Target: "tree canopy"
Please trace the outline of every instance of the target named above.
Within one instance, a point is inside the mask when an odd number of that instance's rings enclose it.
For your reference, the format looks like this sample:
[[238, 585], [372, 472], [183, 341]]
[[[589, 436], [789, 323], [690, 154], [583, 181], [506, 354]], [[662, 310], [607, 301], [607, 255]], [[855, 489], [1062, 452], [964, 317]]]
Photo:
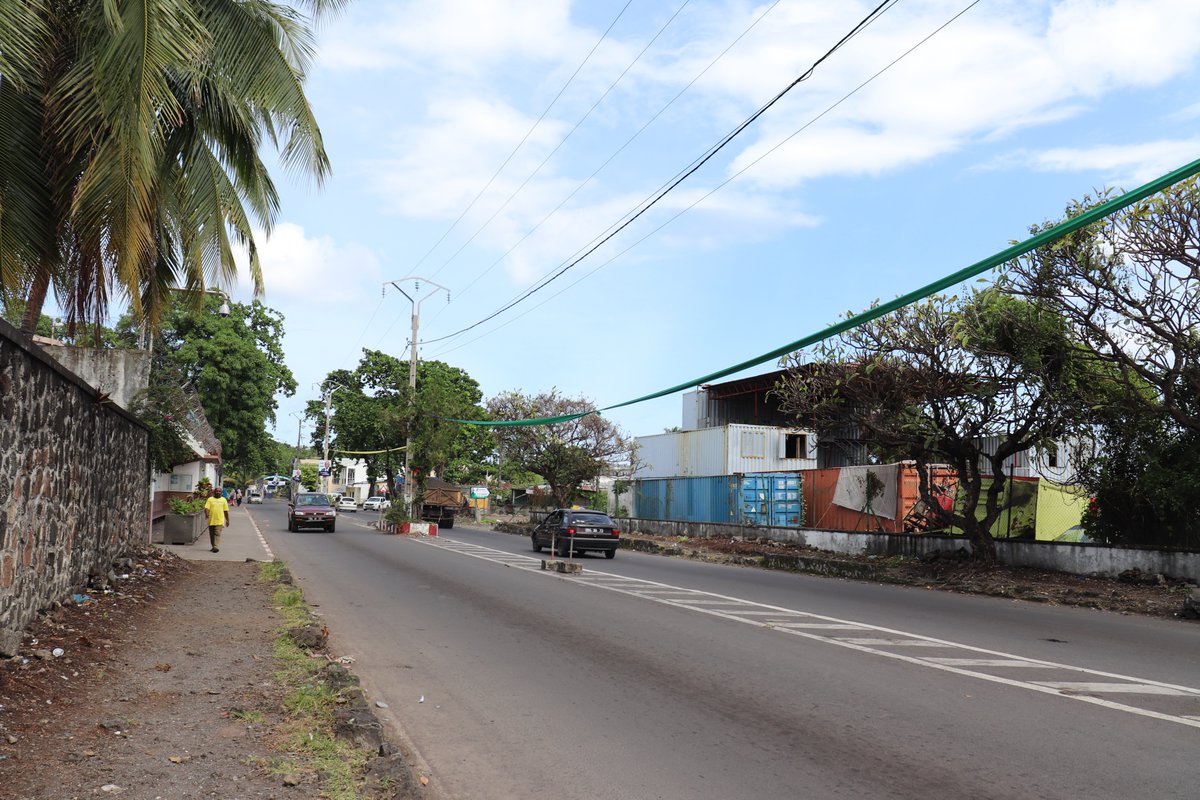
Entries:
[[[1001, 285], [1016, 296], [1027, 298], [1063, 318], [1107, 380], [1077, 386], [1080, 415], [1091, 423], [1090, 436], [1095, 445], [1077, 456], [1077, 480], [1094, 497], [1083, 523], [1088, 536], [1111, 543], [1187, 547], [1200, 546], [1200, 516], [1196, 513], [1200, 470], [1196, 447], [1200, 431], [1200, 187], [1193, 177], [1089, 227], [1006, 265]], [[1103, 201], [1107, 194], [1070, 203], [1064, 216], [1072, 218]]]
[[[582, 482], [609, 472], [617, 464], [627, 462], [631, 455], [631, 444], [617, 426], [598, 414], [591, 414], [571, 421], [547, 425], [500, 427], [495, 430], [505, 465], [539, 475], [549, 484], [555, 501], [560, 507], [569, 505]], [[487, 405], [492, 416], [499, 419], [523, 419], [581, 413], [595, 408], [595, 403], [583, 397], [572, 398], [553, 391], [529, 396], [515, 391], [504, 392], [490, 399]]]
[[227, 469], [246, 477], [262, 474], [277, 458], [276, 446], [265, 429], [276, 421], [277, 393], [292, 395], [296, 389], [296, 381], [284, 362], [282, 346], [283, 316], [257, 301], [247, 304], [232, 303], [230, 316], [226, 318], [214, 313], [219, 299], [210, 297], [205, 300], [205, 309], [198, 313], [181, 300], [173, 304], [161, 331], [160, 354], [165, 357], [182, 382], [194, 389], [202, 404], [207, 418], [222, 446], [222, 456]]
[[[128, 297], [134, 315], [156, 327], [172, 286], [196, 288], [229, 282], [236, 273], [235, 245], [249, 250], [251, 276], [260, 293], [263, 285], [253, 228], [271, 229], [280, 200], [258, 150], [264, 142], [277, 146], [282, 164], [321, 179], [330, 172], [321, 134], [302, 87], [313, 52], [312, 20], [288, 5], [228, 0], [82, 0], [70, 3], [26, 0], [1, 4], [0, 17], [0, 291], [28, 300], [23, 328], [32, 332], [52, 283], [72, 329], [78, 321], [101, 324], [112, 297]], [[345, 3], [337, 0], [309, 0], [296, 4], [316, 16]]]
[[[448, 422], [450, 418], [485, 419], [479, 384], [463, 370], [435, 360], [417, 362], [417, 389], [409, 408], [408, 363], [380, 351], [364, 350], [357, 369], [332, 371], [322, 383], [323, 392], [332, 390], [330, 430], [337, 451], [391, 451], [362, 457], [366, 461], [370, 481], [385, 473], [391, 486], [404, 461], [404, 449], [411, 441], [413, 457], [411, 463], [419, 485], [431, 473], [460, 484], [478, 479], [493, 446], [488, 430]], [[312, 440], [318, 447], [324, 436], [324, 407], [321, 401], [309, 402], [308, 414], [319, 421]]]
[[[916, 460], [923, 500], [942, 525], [959, 527], [967, 534], [975, 556], [984, 562], [996, 559], [991, 529], [1001, 514], [1006, 462], [1016, 453], [1050, 445], [1072, 433], [1077, 416], [1072, 396], [1063, 389], [1089, 378], [1077, 344], [1069, 338], [1063, 319], [1036, 306], [991, 289], [962, 297], [935, 296], [849, 330], [810, 354], [792, 355], [787, 373], [776, 390], [784, 409], [828, 436], [847, 430], [864, 439], [879, 457]], [[933, 463], [948, 463], [956, 470], [961, 503], [949, 509], [938, 503], [925, 468]]]

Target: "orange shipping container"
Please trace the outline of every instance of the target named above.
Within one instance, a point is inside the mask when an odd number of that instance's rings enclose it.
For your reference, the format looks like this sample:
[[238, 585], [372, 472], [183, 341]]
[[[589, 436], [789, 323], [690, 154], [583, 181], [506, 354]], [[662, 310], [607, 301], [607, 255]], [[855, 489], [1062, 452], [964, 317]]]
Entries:
[[[918, 502], [920, 498], [918, 473], [914, 461], [865, 467], [802, 470], [807, 528], [844, 531], [899, 532], [924, 530], [925, 526]], [[847, 496], [856, 494], [846, 490], [847, 479], [852, 473], [857, 480], [869, 470], [874, 473], [881, 487], [879, 499], [894, 497], [894, 502], [885, 503], [886, 507], [877, 505], [878, 500], [867, 503], [863, 492], [859, 491], [860, 499], [848, 505]], [[939, 496], [949, 505], [954, 500], [957, 483], [954, 471], [943, 465], [929, 466], [930, 480]], [[839, 480], [843, 485], [839, 496]]]

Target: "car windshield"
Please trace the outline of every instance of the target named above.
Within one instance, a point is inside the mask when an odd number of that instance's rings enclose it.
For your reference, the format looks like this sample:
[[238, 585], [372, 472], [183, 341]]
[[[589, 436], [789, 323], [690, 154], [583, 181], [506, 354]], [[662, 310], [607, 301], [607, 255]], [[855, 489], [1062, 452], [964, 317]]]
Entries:
[[595, 525], [613, 527], [613, 522], [607, 515], [599, 513], [571, 513], [569, 519], [572, 524]]
[[297, 499], [297, 506], [329, 506], [328, 498], [322, 495], [300, 495]]

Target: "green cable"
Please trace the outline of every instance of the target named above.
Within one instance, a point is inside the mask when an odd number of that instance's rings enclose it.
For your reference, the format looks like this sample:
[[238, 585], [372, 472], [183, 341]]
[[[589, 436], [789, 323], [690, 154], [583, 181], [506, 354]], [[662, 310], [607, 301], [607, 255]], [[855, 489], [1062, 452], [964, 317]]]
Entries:
[[1076, 231], [1167, 188], [1200, 172], [1200, 158], [1136, 189], [1104, 202], [1073, 218], [1064, 221], [986, 258], [915, 290], [800, 339], [722, 370], [624, 402], [580, 413], [541, 418], [501, 421], [451, 419], [446, 421], [469, 425], [500, 427], [543, 425], [569, 421], [658, 398], [719, 379], [799, 350], [875, 319], [1016, 258]]

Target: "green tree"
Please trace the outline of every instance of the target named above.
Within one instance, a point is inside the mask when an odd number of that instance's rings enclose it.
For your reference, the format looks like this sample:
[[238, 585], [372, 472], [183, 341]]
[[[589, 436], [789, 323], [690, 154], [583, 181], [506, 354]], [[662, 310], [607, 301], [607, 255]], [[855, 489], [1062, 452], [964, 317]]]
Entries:
[[[1118, 382], [1120, 395], [1105, 392], [1105, 403], [1118, 402], [1135, 413], [1168, 417], [1187, 431], [1200, 432], [1200, 278], [1200, 179], [1191, 178], [1063, 239], [1005, 265], [1008, 292], [1033, 300], [1069, 321], [1075, 335]], [[1108, 193], [1093, 200], [1090, 196], [1069, 205], [1065, 216], [1070, 219], [1101, 203]], [[1054, 223], [1030, 228], [1035, 233]]]
[[[194, 290], [235, 275], [234, 242], [249, 248], [251, 277], [262, 290], [252, 221], [268, 231], [278, 211], [278, 195], [258, 151], [264, 140], [278, 146], [282, 163], [323, 179], [329, 168], [319, 129], [303, 91], [303, 80], [313, 52], [312, 21], [285, 4], [234, 0], [29, 0], [4, 4], [0, 16], [0, 285], [5, 295], [28, 299], [23, 329], [33, 331], [52, 283], [65, 307], [69, 328], [80, 322], [101, 323], [112, 295], [127, 294], [135, 316], [156, 325], [168, 301], [167, 288], [180, 283]], [[307, 0], [299, 5], [316, 17], [343, 1]]]
[[[330, 429], [337, 450], [349, 451], [387, 451], [379, 454], [361, 456], [367, 463], [369, 481], [385, 473], [389, 486], [395, 486], [395, 476], [404, 463], [404, 450], [410, 436], [416, 456], [411, 464], [421, 489], [424, 477], [432, 473], [454, 482], [462, 482], [482, 476], [484, 460], [491, 454], [492, 440], [486, 429], [449, 422], [448, 419], [483, 419], [486, 412], [479, 404], [483, 396], [477, 383], [465, 371], [436, 360], [418, 362], [416, 394], [410, 410], [407, 363], [379, 351], [366, 350], [355, 371], [332, 371], [322, 383], [323, 391], [342, 386], [330, 395], [332, 411]], [[320, 421], [313, 435], [314, 445], [324, 440], [324, 405], [318, 400], [308, 404], [309, 414]]]
[[[1200, 486], [1200, 462], [1194, 455], [1200, 432], [1200, 184], [1194, 177], [1005, 266], [1005, 286], [1015, 295], [1028, 298], [1064, 317], [1106, 380], [1079, 386], [1079, 413], [1093, 423], [1093, 447], [1076, 457], [1077, 480], [1095, 499], [1083, 522], [1089, 535], [1105, 542], [1193, 547], [1200, 541], [1200, 523], [1193, 487]], [[1095, 198], [1086, 197], [1067, 206], [1065, 218], [1075, 217], [1107, 198], [1108, 191]], [[1053, 223], [1031, 228], [1035, 233]]]
[[[538, 474], [549, 484], [554, 501], [561, 507], [570, 504], [582, 482], [611, 471], [612, 466], [630, 459], [631, 445], [618, 427], [598, 414], [592, 413], [574, 420], [544, 425], [496, 427], [495, 433], [503, 450], [506, 466]], [[590, 411], [595, 405], [584, 397], [570, 398], [553, 391], [533, 396], [509, 390], [488, 400], [487, 407], [494, 419], [508, 420], [569, 415]]]
[[295, 378], [285, 364], [282, 346], [283, 316], [257, 301], [247, 304], [232, 304], [229, 318], [214, 313], [219, 300], [209, 297], [202, 313], [193, 313], [184, 301], [173, 304], [161, 331], [161, 352], [198, 396], [209, 422], [221, 443], [226, 469], [245, 479], [260, 475], [279, 454], [265, 428], [275, 423], [276, 393], [292, 395], [296, 388]]
[[[991, 531], [1002, 511], [1002, 495], [1007, 478], [1004, 465], [1013, 455], [1038, 447], [1048, 447], [1074, 433], [1079, 419], [1072, 387], [1092, 378], [1080, 347], [1069, 338], [1063, 318], [993, 289], [958, 297], [935, 296], [849, 330], [808, 355], [799, 353], [789, 357], [789, 370], [775, 390], [784, 409], [831, 438], [833, 431], [854, 429], [880, 457], [911, 459], [917, 462], [921, 497], [943, 525], [961, 528], [971, 542], [974, 558], [989, 564], [997, 557]], [[926, 466], [946, 462], [956, 470], [961, 504], [946, 510], [937, 501]]]

